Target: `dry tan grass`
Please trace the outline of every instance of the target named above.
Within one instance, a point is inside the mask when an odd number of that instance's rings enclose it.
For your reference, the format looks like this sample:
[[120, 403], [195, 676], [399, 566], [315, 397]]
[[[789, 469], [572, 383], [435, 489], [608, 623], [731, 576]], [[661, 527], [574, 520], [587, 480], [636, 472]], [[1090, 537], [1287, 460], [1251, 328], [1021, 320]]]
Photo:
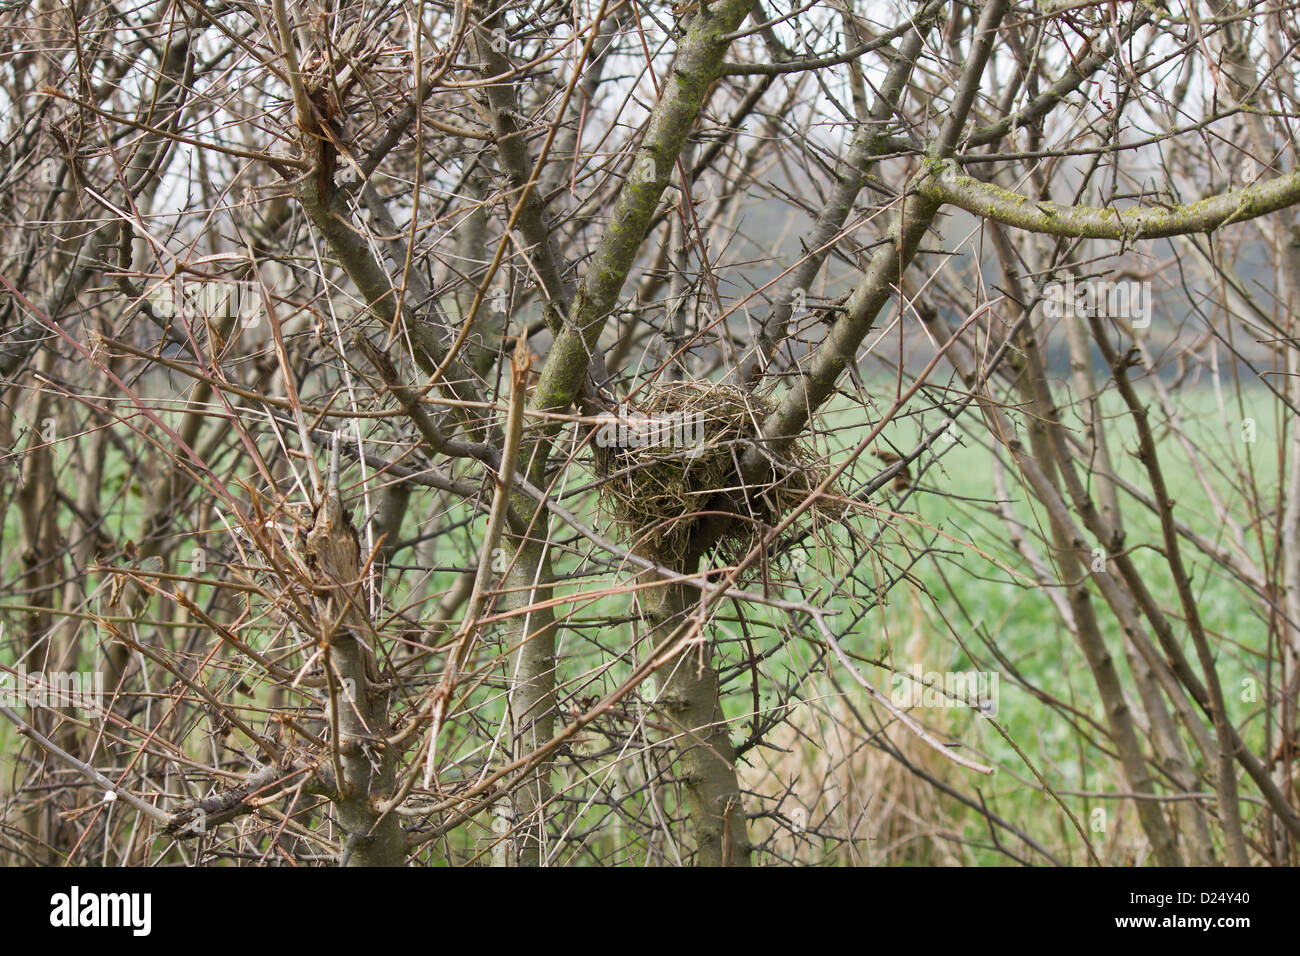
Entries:
[[[989, 825], [978, 810], [943, 794], [902, 762], [872, 743], [857, 714], [886, 723], [888, 740], [909, 764], [964, 794], [973, 795], [977, 786], [994, 810], [1062, 859], [1083, 866], [1090, 860], [1078, 832], [1045, 793], [1025, 799], [998, 799], [1009, 791], [1022, 791], [1033, 784], [1000, 774], [973, 787], [970, 772], [946, 760], [856, 694], [851, 703], [826, 680], [823, 694], [806, 700], [770, 738], [772, 746], [756, 753], [756, 763], [742, 769], [742, 787], [750, 793], [785, 794], [779, 803], [763, 805], [773, 816], [757, 819], [751, 835], [757, 845], [767, 844], [777, 861], [805, 865], [918, 865], [969, 866], [990, 860], [987, 848], [977, 860], [975, 844], [990, 848]], [[1131, 865], [1145, 860], [1149, 848], [1130, 803], [1093, 802], [1088, 805], [1107, 809], [1105, 832], [1094, 832], [1078, 797], [1066, 799], [1088, 833], [1093, 850], [1104, 865]], [[912, 625], [894, 667], [904, 671], [927, 660], [933, 650], [919, 601], [912, 600]], [[934, 735], [946, 740], [968, 739], [968, 711], [933, 707], [915, 714]], [[1023, 859], [1042, 860], [1013, 835], [999, 829], [998, 840]], [[1121, 790], [1121, 780], [1098, 782], [1098, 789]], [[994, 854], [999, 861], [1014, 866], [1014, 859]], [[1032, 816], [1018, 812], [1033, 806]], [[1057, 775], [1044, 766], [1050, 780]], [[1026, 767], [1020, 775], [1033, 779]]]

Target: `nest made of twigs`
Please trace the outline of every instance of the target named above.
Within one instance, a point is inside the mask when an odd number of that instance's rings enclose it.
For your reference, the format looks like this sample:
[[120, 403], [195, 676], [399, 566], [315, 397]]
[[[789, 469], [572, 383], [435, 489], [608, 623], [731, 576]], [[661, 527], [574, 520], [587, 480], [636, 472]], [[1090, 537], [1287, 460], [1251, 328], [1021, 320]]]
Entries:
[[[717, 547], [728, 560], [743, 554], [824, 480], [828, 472], [805, 442], [795, 441], [779, 456], [768, 452], [768, 467], [759, 480], [742, 487], [737, 465], [758, 436], [761, 424], [773, 407], [769, 401], [742, 388], [703, 380], [657, 383], [642, 400], [620, 406], [618, 414], [603, 423], [593, 443], [596, 473], [603, 479], [599, 486], [600, 507], [617, 526], [631, 549], [670, 567], [680, 564], [706, 511], [729, 510]], [[835, 501], [822, 498], [806, 512], [816, 530], [843, 511]]]

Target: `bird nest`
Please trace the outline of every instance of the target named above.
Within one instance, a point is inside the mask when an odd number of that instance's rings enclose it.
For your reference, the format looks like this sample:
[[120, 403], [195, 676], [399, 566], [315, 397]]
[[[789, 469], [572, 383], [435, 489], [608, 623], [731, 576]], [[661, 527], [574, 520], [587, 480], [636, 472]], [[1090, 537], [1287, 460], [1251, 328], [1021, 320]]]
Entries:
[[[623, 405], [599, 426], [594, 443], [600, 505], [634, 551], [671, 567], [680, 565], [701, 522], [722, 515], [723, 531], [716, 544], [728, 561], [744, 554], [769, 530], [798, 506], [828, 473], [805, 442], [790, 443], [780, 457], [769, 452], [763, 474], [745, 486], [739, 476], [739, 463], [758, 437], [762, 421], [773, 410], [770, 402], [741, 388], [705, 381], [657, 383], [636, 406]], [[816, 531], [843, 510], [834, 499], [820, 498], [807, 512]]]

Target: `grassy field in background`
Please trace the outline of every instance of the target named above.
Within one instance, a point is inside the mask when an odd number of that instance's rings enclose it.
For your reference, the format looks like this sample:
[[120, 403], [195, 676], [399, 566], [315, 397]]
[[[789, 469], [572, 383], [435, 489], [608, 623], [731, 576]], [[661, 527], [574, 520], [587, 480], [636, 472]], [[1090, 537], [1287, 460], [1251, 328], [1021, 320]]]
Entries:
[[[1011, 549], [1006, 528], [987, 508], [995, 496], [990, 457], [977, 411], [967, 410], [952, 441], [941, 439], [923, 461], [914, 490], [901, 501], [895, 491], [880, 491], [854, 524], [859, 549], [878, 531], [872, 554], [859, 568], [883, 575], [910, 569], [881, 606], [866, 611], [845, 648], [866, 661], [859, 670], [887, 694], [892, 673], [918, 665], [925, 671], [994, 671], [999, 677], [998, 723], [1057, 791], [1114, 791], [1125, 789], [1112, 761], [1093, 744], [1081, 747], [1077, 727], [1047, 708], [993, 657], [994, 646], [1026, 682], [1068, 702], [1101, 724], [1103, 719], [1086, 665], [1045, 594], [1027, 579], [1023, 560]], [[951, 799], [928, 794], [887, 758], [840, 733], [835, 721], [849, 719], [844, 707], [864, 708], [866, 695], [830, 665], [848, 699], [840, 701], [825, 674], [806, 680], [795, 695], [807, 703], [791, 716], [803, 735], [781, 731], [776, 738], [790, 753], [755, 750], [743, 772], [744, 785], [760, 791], [793, 787], [783, 804], [763, 807], [788, 817], [797, 804], [828, 831], [853, 837], [850, 846], [782, 835], [777, 845], [805, 862], [940, 863], [997, 864], [1008, 860], [990, 846], [985, 822]], [[980, 778], [941, 759], [894, 725], [887, 735], [907, 756], [963, 793], [979, 793], [990, 808], [1074, 863], [1086, 862], [1081, 840], [1051, 797], [1041, 791], [1024, 759], [984, 720], [968, 710], [952, 708], [916, 714], [944, 740], [961, 743], [963, 753], [999, 768], [994, 778]], [[1213, 467], [1212, 483], [1238, 520], [1248, 520], [1234, 463], [1251, 460], [1259, 493], [1272, 503], [1277, 487], [1276, 404], [1262, 388], [1246, 395], [1245, 417], [1255, 418], [1255, 443], [1243, 442], [1241, 414], [1230, 395], [1225, 416], [1213, 391], [1203, 388], [1174, 396], [1192, 438]], [[1211, 572], [1190, 547], [1186, 551], [1204, 623], [1226, 659], [1220, 670], [1233, 718], [1256, 746], [1263, 735], [1258, 705], [1242, 700], [1239, 690], [1266, 649], [1266, 626], [1256, 601], [1247, 602], [1238, 585]], [[1220, 534], [1219, 515], [1153, 405], [1153, 421], [1179, 517], [1213, 540]], [[1161, 544], [1156, 519], [1122, 498], [1127, 541], [1151, 588], [1166, 610], [1177, 610], [1176, 597], [1160, 556], [1145, 547]], [[1083, 796], [1062, 796], [1086, 827], [1095, 806], [1109, 808], [1107, 832], [1093, 835], [1096, 847], [1121, 846], [1136, 830], [1129, 808]], [[1119, 473], [1144, 489], [1149, 485], [1139, 461], [1124, 452], [1137, 444], [1131, 427], [1116, 403], [1104, 404]], [[937, 427], [944, 415], [934, 410], [886, 425], [876, 446], [910, 450], [922, 432]], [[826, 415], [831, 460], [864, 437], [861, 411], [841, 408]], [[566, 675], [597, 668], [602, 658], [587, 631], [563, 636], [561, 654]], [[764, 671], [771, 676], [800, 674], [817, 650], [811, 641], [781, 647]], [[136, 533], [140, 499], [127, 484], [110, 526], [122, 538]], [[632, 612], [631, 599], [623, 595], [583, 602], [581, 619], [619, 618]], [[807, 552], [805, 583], [844, 572], [843, 557]], [[725, 703], [742, 736], [753, 709], [743, 678]], [[16, 743], [12, 727], [0, 722], [0, 794], [8, 787]], [[1046, 524], [1009, 473], [1012, 508], [1031, 527]], [[759, 650], [778, 638], [762, 624], [770, 611], [757, 607], [746, 610]], [[16, 515], [12, 507], [4, 514], [7, 576], [15, 572]], [[0, 661], [12, 666], [17, 613], [2, 611], [6, 626]], [[1119, 631], [1099, 598], [1096, 604], [1112, 652], [1121, 659]], [[620, 663], [592, 681], [581, 693], [601, 693], [627, 672]], [[828, 600], [827, 606], [849, 617], [863, 612], [865, 587], [850, 601]], [[599, 582], [589, 578], [561, 586], [570, 594], [596, 589]], [[843, 527], [834, 533], [841, 556], [853, 548]], [[856, 478], [869, 478], [879, 463], [865, 456]], [[623, 648], [618, 632], [596, 635], [606, 646]], [[120, 484], [127, 477], [109, 464], [110, 481]], [[577, 565], [562, 557], [557, 568], [563, 576]], [[450, 586], [454, 573], [439, 574], [436, 586]], [[778, 698], [768, 692], [759, 706], [775, 706]], [[737, 635], [735, 623], [723, 621], [724, 634]], [[912, 564], [928, 543], [936, 550]], [[453, 548], [434, 550], [449, 561]], [[487, 717], [499, 704], [484, 702]], [[1251, 558], [1262, 562], [1256, 541]]]
[[[1090, 672], [1046, 594], [1028, 579], [1028, 567], [1011, 546], [1006, 525], [988, 510], [996, 495], [991, 460], [977, 411], [958, 420], [958, 440], [940, 439], [912, 494], [900, 504], [893, 493], [875, 503], [898, 511], [892, 518], [902, 552], [933, 538], [937, 551], [911, 568], [911, 581], [895, 587], [885, 608], [868, 613], [857, 633], [856, 652], [905, 672], [915, 664], [927, 672], [990, 670], [999, 676], [999, 723], [1055, 790], [1115, 792], [1127, 789], [1110, 761], [1093, 748], [1080, 749], [1075, 727], [1043, 704], [993, 657], [994, 646], [1025, 682], [1067, 702], [1104, 726]], [[1257, 491], [1270, 507], [1277, 496], [1277, 424], [1274, 398], [1261, 388], [1247, 394], [1241, 410], [1231, 394], [1222, 401], [1209, 388], [1175, 393], [1172, 399], [1194, 445], [1201, 449], [1209, 483], [1239, 522], [1249, 523], [1238, 467], [1253, 467]], [[989, 807], [1050, 846], [1073, 841], [1075, 862], [1083, 862], [1081, 842], [1054, 801], [1040, 789], [1024, 759], [987, 722], [967, 709], [919, 712], [924, 722], [999, 770], [991, 781], [933, 759], [924, 763], [963, 791], [978, 786]], [[1258, 675], [1267, 646], [1267, 629], [1258, 600], [1218, 572], [1185, 541], [1183, 547], [1203, 622], [1222, 660], [1220, 671], [1231, 716], [1256, 748], [1264, 737], [1258, 704], [1243, 699], [1244, 682]], [[1220, 514], [1202, 487], [1184, 451], [1163, 426], [1164, 415], [1152, 399], [1149, 408], [1177, 517], [1213, 541], [1222, 537]], [[1176, 594], [1158, 548], [1162, 545], [1157, 518], [1120, 493], [1127, 545], [1148, 586], [1178, 627], [1181, 621]], [[1116, 399], [1102, 404], [1117, 473], [1144, 491], [1150, 488], [1144, 467], [1130, 452], [1138, 444], [1131, 422]], [[922, 432], [936, 428], [944, 417], [933, 412], [887, 425], [879, 443], [910, 451]], [[1028, 505], [1029, 496], [1009, 472], [1007, 479], [1013, 511], [1029, 528], [1046, 528], [1046, 516]], [[968, 839], [988, 845], [986, 826], [974, 813], [949, 802], [945, 806]], [[1124, 674], [1119, 628], [1094, 587], [1094, 602], [1108, 643]], [[1091, 811], [1099, 805], [1112, 808], [1106, 838], [1115, 837], [1115, 803], [1068, 796], [1065, 801], [1087, 828]], [[967, 845], [965, 863], [1006, 862], [996, 851]], [[886, 667], [862, 668], [879, 688], [888, 691], [891, 676]], [[1254, 418], [1254, 442], [1244, 441], [1243, 418]], [[1196, 658], [1184, 629], [1178, 634], [1190, 659]], [[1250, 540], [1252, 561], [1263, 564], [1257, 540]], [[905, 743], [909, 733], [895, 727], [891, 739]], [[883, 564], [893, 561], [885, 535]], [[907, 751], [924, 760], [924, 749], [911, 745]], [[846, 427], [843, 445], [859, 437]]]

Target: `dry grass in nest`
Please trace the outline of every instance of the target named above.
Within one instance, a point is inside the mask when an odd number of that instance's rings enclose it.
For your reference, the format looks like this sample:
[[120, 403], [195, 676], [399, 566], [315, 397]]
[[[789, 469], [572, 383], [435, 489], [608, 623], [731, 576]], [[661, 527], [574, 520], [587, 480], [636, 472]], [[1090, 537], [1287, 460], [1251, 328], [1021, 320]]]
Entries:
[[[741, 491], [737, 467], [772, 407], [769, 402], [738, 387], [705, 381], [659, 382], [639, 404], [626, 408], [625, 434], [615, 434], [615, 426], [605, 425], [594, 447], [596, 472], [605, 479], [600, 486], [600, 504], [633, 550], [669, 566], [678, 565], [701, 518], [702, 509], [718, 507], [717, 494]], [[763, 534], [795, 508], [828, 474], [805, 443], [795, 442], [771, 468], [763, 480], [746, 488], [740, 513], [732, 518], [718, 543], [723, 556], [729, 560], [745, 554]], [[817, 530], [843, 511], [832, 501], [820, 500], [807, 513]]]

